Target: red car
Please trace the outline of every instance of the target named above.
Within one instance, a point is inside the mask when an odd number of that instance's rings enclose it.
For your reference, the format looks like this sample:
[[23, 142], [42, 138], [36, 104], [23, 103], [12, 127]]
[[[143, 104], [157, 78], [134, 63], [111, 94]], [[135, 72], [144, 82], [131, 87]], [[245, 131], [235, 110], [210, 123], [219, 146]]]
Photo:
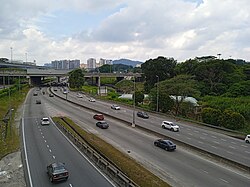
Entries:
[[99, 120], [104, 120], [104, 115], [102, 114], [95, 114], [93, 117], [94, 119]]

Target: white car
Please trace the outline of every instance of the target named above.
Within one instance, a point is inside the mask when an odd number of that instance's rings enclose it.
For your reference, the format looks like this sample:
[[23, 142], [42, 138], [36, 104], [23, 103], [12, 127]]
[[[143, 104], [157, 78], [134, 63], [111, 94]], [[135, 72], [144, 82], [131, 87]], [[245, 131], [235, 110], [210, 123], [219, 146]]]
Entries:
[[172, 122], [168, 121], [163, 121], [161, 125], [162, 128], [171, 130], [172, 131], [176, 131], [176, 132], [180, 130], [179, 126]]
[[79, 93], [77, 95], [78, 98], [83, 98], [83, 95]]
[[120, 107], [117, 105], [113, 104], [112, 106], [111, 104], [111, 109], [118, 110], [120, 110]]
[[91, 102], [95, 102], [96, 100], [93, 98], [89, 98], [90, 103]]
[[50, 123], [49, 118], [45, 118], [47, 117], [41, 119], [41, 125], [49, 125]]
[[247, 143], [250, 143], [250, 135], [247, 135], [245, 139], [246, 144]]

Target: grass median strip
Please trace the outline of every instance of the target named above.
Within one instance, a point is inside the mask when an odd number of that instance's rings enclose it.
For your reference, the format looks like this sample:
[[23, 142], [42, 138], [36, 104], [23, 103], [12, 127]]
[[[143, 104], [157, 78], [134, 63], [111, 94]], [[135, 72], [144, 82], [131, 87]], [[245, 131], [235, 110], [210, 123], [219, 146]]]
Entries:
[[[140, 186], [145, 187], [168, 187], [171, 185], [169, 185], [164, 181], [146, 169], [135, 160], [132, 158], [126, 155], [94, 134], [87, 132], [80, 127], [71, 120], [68, 118], [63, 118], [83, 137], [84, 137], [84, 140], [93, 147], [99, 152], [106, 156], [108, 158], [117, 166], [131, 179], [137, 184]], [[61, 124], [75, 135], [79, 137], [60, 117], [55, 117], [54, 116], [53, 121]]]

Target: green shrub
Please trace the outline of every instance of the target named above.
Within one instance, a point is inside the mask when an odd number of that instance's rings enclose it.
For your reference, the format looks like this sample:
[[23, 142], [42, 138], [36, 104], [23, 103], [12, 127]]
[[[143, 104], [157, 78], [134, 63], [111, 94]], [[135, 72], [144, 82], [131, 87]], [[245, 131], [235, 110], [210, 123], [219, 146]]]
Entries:
[[236, 130], [244, 128], [245, 124], [245, 118], [240, 113], [232, 111], [233, 110], [225, 110], [222, 114], [220, 118], [220, 122], [221, 126], [222, 126], [229, 129]]
[[210, 108], [204, 108], [202, 111], [201, 116], [202, 114], [202, 121], [205, 123], [210, 124], [215, 126], [219, 126], [219, 120], [221, 116], [222, 112], [218, 109]]

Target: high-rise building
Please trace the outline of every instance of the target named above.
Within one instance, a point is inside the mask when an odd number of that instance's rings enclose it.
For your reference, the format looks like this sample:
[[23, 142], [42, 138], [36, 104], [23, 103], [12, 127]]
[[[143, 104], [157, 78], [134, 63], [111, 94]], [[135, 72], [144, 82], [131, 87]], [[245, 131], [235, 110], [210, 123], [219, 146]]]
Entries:
[[95, 69], [96, 67], [96, 59], [94, 58], [89, 58], [87, 61], [87, 69]]
[[80, 68], [80, 60], [55, 60], [51, 62], [53, 68], [56, 69], [75, 69]]

